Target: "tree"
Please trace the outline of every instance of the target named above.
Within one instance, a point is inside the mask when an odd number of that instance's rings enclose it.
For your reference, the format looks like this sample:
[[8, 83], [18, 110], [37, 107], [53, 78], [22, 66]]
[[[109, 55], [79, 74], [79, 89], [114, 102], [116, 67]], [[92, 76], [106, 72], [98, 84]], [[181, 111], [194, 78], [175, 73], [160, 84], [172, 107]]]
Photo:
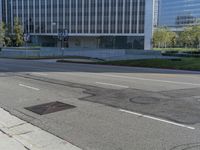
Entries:
[[183, 32], [181, 32], [179, 36], [179, 40], [182, 45], [187, 48], [188, 47], [193, 47], [195, 43], [196, 37], [195, 38], [194, 28], [192, 27], [186, 27]]
[[2, 21], [0, 24], [0, 47], [5, 46], [5, 33], [6, 35], [5, 25]]
[[195, 42], [194, 42], [197, 48], [200, 48], [200, 25], [195, 26], [193, 28], [193, 32], [192, 30], [194, 38]]
[[5, 39], [4, 37], [5, 42], [5, 46], [12, 46], [12, 38], [11, 29], [9, 25], [5, 25], [4, 30], [5, 28]]
[[164, 34], [165, 36], [165, 29], [163, 28], [158, 28], [154, 31], [153, 38], [154, 47], [158, 47], [159, 48], [163, 47], [163, 44], [165, 40]]
[[14, 24], [14, 29], [13, 40], [15, 44], [15, 46], [20, 47], [18, 46], [22, 46], [24, 41], [23, 40], [23, 30], [21, 25], [18, 19], [16, 18], [15, 17]]
[[174, 32], [168, 31], [167, 35], [168, 33], [168, 39], [167, 44], [172, 47], [175, 47], [177, 43], [177, 34]]
[[163, 48], [163, 47], [166, 48], [169, 46], [175, 45], [176, 43], [176, 37], [177, 37], [176, 33], [171, 31], [166, 28], [162, 28], [164, 27], [160, 28], [157, 28], [154, 32], [153, 39], [154, 47]]

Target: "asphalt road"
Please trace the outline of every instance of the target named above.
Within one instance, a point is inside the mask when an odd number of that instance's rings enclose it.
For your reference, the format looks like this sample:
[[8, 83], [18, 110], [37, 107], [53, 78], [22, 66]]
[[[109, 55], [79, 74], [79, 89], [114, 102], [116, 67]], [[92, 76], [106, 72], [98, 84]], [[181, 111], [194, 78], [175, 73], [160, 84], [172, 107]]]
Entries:
[[[49, 61], [38, 61], [16, 60], [0, 59], [0, 106], [11, 112], [13, 114], [35, 125], [60, 137], [85, 150], [200, 150], [200, 72], [164, 70], [158, 69], [120, 67], [95, 65], [61, 63], [57, 63]], [[24, 108], [45, 103], [59, 101], [75, 106], [75, 108], [44, 115], [38, 115]]]

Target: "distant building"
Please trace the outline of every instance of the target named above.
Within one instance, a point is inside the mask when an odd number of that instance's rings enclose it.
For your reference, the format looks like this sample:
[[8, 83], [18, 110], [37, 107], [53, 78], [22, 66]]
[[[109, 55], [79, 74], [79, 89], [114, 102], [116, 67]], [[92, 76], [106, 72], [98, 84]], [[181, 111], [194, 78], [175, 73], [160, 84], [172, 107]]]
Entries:
[[12, 31], [13, 30], [14, 18], [18, 18], [22, 24], [25, 33], [30, 33], [33, 44], [34, 43], [40, 44], [44, 46], [57, 46], [58, 44], [57, 37], [59, 33], [64, 30], [68, 33], [69, 37], [68, 43], [70, 47], [79, 47], [102, 48], [114, 48], [151, 49], [151, 42], [153, 26], [153, 14], [154, 0], [1, 0], [3, 8], [2, 18], [5, 23], [11, 26]]
[[159, 26], [165, 26], [175, 28], [184, 27], [190, 25], [194, 25], [198, 23], [199, 23], [200, 15], [200, 0], [160, 0], [159, 13]]
[[197, 19], [196, 17], [189, 15], [185, 16], [177, 16], [176, 19], [175, 25], [178, 26], [192, 25], [196, 24], [198, 20]]

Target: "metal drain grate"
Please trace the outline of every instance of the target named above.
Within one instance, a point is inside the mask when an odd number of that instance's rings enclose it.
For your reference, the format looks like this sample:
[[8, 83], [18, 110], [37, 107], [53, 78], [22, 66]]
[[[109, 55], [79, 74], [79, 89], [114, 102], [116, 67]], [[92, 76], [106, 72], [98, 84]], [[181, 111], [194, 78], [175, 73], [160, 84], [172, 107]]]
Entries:
[[28, 107], [24, 108], [26, 109], [40, 115], [43, 115], [52, 113], [65, 110], [70, 109], [72, 109], [76, 107], [72, 105], [71, 105], [56, 101], [56, 102], [47, 103], [39, 105]]

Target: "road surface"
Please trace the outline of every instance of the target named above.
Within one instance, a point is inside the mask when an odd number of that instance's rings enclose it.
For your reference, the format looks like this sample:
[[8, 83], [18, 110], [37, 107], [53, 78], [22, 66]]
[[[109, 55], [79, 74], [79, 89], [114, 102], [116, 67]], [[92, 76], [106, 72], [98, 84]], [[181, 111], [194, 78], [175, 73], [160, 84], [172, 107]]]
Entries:
[[[120, 67], [97, 65], [78, 64], [66, 63], [57, 63], [49, 61], [37, 61], [0, 59], [0, 106], [12, 113], [12, 114], [61, 138], [84, 150], [200, 150], [200, 72], [183, 71], [141, 68]], [[57, 101], [74, 106], [73, 108], [43, 115], [42, 116], [24, 108]]]

